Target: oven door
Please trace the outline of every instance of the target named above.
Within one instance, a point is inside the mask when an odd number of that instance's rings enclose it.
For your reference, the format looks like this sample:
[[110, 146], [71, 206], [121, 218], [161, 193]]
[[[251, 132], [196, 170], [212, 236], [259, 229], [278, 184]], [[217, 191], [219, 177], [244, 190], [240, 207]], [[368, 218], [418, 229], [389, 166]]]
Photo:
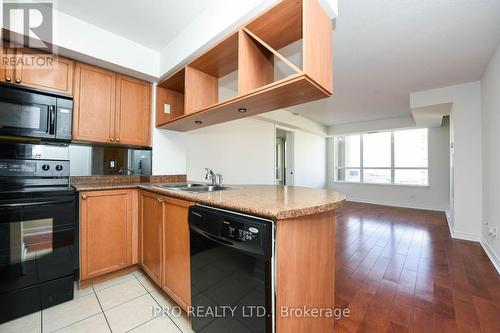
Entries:
[[59, 196], [42, 196], [36, 199], [27, 197], [9, 201], [5, 200], [0, 201], [0, 294], [38, 284], [73, 274], [73, 260], [75, 253], [75, 195], [61, 195]]
[[12, 136], [29, 137], [45, 139], [56, 139], [56, 114], [57, 98], [54, 97], [1, 85], [0, 88], [0, 136]]

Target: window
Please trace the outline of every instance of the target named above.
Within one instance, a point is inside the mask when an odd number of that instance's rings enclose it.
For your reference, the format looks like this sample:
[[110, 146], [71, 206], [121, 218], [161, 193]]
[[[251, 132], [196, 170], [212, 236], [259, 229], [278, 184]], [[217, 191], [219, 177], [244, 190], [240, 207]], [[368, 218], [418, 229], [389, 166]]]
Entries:
[[383, 184], [414, 185], [428, 185], [428, 129], [411, 129], [409, 130], [400, 130], [339, 136], [335, 137], [335, 181]]

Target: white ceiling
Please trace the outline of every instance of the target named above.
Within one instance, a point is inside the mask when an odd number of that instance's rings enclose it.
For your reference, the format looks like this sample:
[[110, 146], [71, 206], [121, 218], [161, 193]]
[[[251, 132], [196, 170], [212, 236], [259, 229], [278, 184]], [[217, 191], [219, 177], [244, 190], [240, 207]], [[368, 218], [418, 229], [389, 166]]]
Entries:
[[155, 50], [159, 51], [168, 44], [168, 42], [184, 29], [194, 18], [210, 5], [210, 0], [90, 0], [59, 0], [56, 7], [60, 11], [111, 32]]
[[339, 14], [334, 32], [334, 94], [331, 98], [288, 109], [294, 112], [328, 125], [392, 117], [410, 114], [409, 93], [465, 82], [479, 80], [489, 60], [500, 41], [500, 0], [376, 0], [339, 0]]
[[[339, 0], [339, 14], [334, 32], [334, 95], [327, 99], [295, 107], [289, 110], [324, 124], [329, 125], [393, 117], [410, 114], [409, 93], [481, 79], [484, 69], [500, 40], [500, 0]], [[210, 0], [106, 0], [60, 0], [57, 8], [67, 14], [83, 20], [155, 50], [161, 50], [206, 8], [210, 5]], [[294, 47], [299, 49], [299, 44], [291, 46], [291, 54]], [[254, 0], [226, 0], [231, 1], [258, 1]]]

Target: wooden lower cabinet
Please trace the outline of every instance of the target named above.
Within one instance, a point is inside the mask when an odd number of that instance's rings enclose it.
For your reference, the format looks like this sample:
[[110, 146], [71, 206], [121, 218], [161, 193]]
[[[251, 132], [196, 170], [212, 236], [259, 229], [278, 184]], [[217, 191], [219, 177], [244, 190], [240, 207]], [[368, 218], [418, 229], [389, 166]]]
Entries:
[[186, 311], [191, 302], [190, 261], [188, 211], [192, 203], [187, 201], [163, 196], [145, 191], [140, 191], [140, 227], [141, 233], [140, 238], [141, 266], [154, 282], [159, 286]]
[[193, 203], [182, 200], [167, 197], [164, 201], [163, 240], [164, 240], [163, 251], [163, 270], [162, 289], [171, 297], [186, 311], [191, 304], [190, 261], [190, 253], [188, 215], [189, 208]]
[[89, 279], [121, 269], [136, 263], [138, 259], [136, 242], [138, 237], [137, 190], [126, 190], [93, 191], [80, 193], [80, 254], [81, 280]]
[[161, 285], [162, 267], [162, 228], [164, 212], [163, 201], [163, 196], [149, 192], [141, 191], [140, 194], [140, 249], [140, 263], [145, 272], [147, 273], [156, 284]]

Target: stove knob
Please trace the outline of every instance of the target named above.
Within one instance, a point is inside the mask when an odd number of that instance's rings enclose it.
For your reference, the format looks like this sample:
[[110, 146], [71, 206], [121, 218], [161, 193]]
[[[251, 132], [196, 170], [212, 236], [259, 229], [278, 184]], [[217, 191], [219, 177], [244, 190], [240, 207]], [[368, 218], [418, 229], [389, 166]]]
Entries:
[[50, 166], [46, 164], [45, 164], [43, 165], [42, 166], [42, 170], [47, 171], [50, 169]]
[[62, 171], [63, 170], [63, 166], [61, 165], [57, 165], [56, 168], [57, 171]]

